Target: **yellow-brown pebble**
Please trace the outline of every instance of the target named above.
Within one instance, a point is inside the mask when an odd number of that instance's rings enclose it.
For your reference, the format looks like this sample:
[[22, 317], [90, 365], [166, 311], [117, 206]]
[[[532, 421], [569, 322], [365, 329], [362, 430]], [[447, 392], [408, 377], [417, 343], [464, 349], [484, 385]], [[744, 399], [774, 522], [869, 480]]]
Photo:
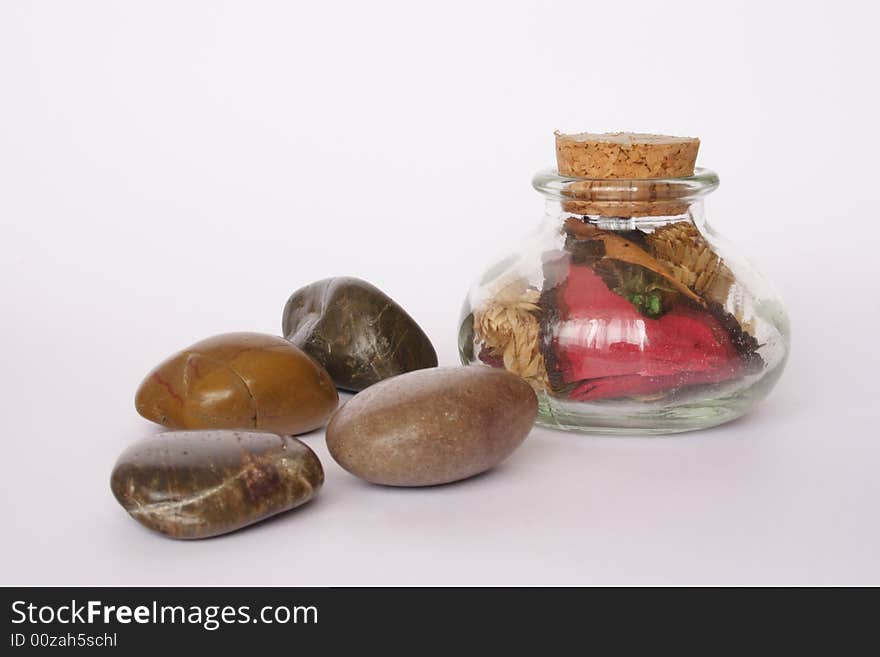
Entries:
[[137, 391], [135, 402], [137, 411], [145, 418], [171, 428], [200, 429], [257, 429], [286, 435], [304, 433], [321, 427], [338, 405], [338, 393], [328, 373], [301, 350], [280, 337], [255, 333], [228, 333], [203, 340], [168, 358], [148, 374]]

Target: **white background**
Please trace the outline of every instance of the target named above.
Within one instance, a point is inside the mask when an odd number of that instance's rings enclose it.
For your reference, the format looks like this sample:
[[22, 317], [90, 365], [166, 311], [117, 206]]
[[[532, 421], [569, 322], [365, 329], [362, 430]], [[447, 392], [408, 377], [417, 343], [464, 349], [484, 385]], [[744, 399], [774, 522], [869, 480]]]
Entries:
[[[2, 439], [0, 584], [880, 584], [878, 392], [880, 305], [878, 187], [877, 11], [873, 3], [629, 2], [622, 3], [54, 2], [0, 3], [0, 303]], [[456, 322], [465, 290], [487, 265], [513, 247], [541, 219], [542, 201], [529, 185], [533, 171], [554, 164], [554, 130], [630, 130], [701, 136], [700, 163], [718, 170], [723, 184], [708, 202], [713, 226], [753, 255], [788, 303], [794, 331], [792, 359], [777, 389], [755, 413], [726, 427], [668, 438], [605, 438], [536, 429], [520, 450], [494, 472], [459, 484], [428, 489], [393, 489], [364, 485], [330, 460], [320, 432], [304, 437], [324, 461], [328, 481], [314, 503], [256, 527], [215, 540], [178, 543], [142, 529], [114, 501], [107, 482], [116, 457], [128, 444], [158, 429], [134, 413], [133, 394], [144, 374], [163, 357], [201, 338], [228, 331], [280, 332], [281, 308], [293, 289], [322, 277], [349, 273], [372, 281], [406, 307], [433, 339], [443, 364], [456, 364]]]

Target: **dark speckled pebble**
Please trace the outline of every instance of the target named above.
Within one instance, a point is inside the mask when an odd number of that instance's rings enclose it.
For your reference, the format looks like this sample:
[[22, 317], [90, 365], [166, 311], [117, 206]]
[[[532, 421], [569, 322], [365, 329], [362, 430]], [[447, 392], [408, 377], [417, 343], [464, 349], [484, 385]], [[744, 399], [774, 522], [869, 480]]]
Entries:
[[216, 430], [160, 433], [134, 444], [119, 457], [111, 476], [111, 488], [116, 498], [129, 514], [145, 526], [174, 538], [189, 539], [210, 537], [236, 530], [309, 501], [321, 487], [324, 477], [322, 466], [310, 448], [299, 440], [270, 433]]
[[295, 345], [306, 352], [326, 369], [337, 387], [357, 392], [388, 377], [437, 365], [437, 355], [429, 339], [415, 321], [395, 302], [374, 286], [362, 280], [348, 277], [336, 277], [315, 282], [294, 292], [284, 308], [282, 325], [283, 335]]

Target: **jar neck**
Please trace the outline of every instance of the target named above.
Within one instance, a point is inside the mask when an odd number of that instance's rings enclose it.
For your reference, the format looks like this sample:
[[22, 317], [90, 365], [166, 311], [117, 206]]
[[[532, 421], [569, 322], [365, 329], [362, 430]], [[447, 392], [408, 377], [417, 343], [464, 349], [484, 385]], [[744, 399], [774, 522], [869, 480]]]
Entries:
[[560, 176], [553, 168], [540, 171], [533, 177], [532, 186], [543, 195], [547, 202], [547, 215], [563, 219], [577, 217], [596, 225], [619, 226], [621, 231], [631, 227], [647, 228], [652, 225], [662, 225], [686, 220], [700, 225], [703, 220], [703, 198], [719, 186], [718, 176], [708, 169], [698, 168], [692, 176], [660, 179], [622, 179], [614, 178], [592, 179]]
[[705, 227], [705, 205], [702, 199], [688, 203], [680, 213], [622, 217], [593, 214], [583, 214], [567, 211], [563, 202], [555, 198], [545, 198], [545, 221], [557, 224], [564, 223], [567, 219], [574, 217], [605, 230], [623, 231], [632, 230], [645, 230], [650, 231], [669, 224], [685, 221], [692, 223], [699, 228]]

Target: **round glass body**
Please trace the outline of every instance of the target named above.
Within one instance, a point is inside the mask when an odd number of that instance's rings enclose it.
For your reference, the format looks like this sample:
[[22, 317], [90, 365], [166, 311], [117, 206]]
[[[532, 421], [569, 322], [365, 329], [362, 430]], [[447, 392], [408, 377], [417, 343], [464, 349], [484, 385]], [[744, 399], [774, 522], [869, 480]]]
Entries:
[[659, 180], [568, 179], [549, 169], [536, 174], [532, 185], [547, 198], [545, 219], [520, 250], [492, 267], [469, 291], [460, 320], [459, 347], [462, 363], [506, 368], [531, 382], [539, 397], [539, 424], [559, 429], [605, 433], [670, 433], [710, 427], [739, 417], [767, 395], [783, 371], [789, 349], [789, 322], [781, 303], [765, 279], [705, 222], [703, 197], [718, 187], [718, 177], [709, 170], [698, 168], [694, 176]]

